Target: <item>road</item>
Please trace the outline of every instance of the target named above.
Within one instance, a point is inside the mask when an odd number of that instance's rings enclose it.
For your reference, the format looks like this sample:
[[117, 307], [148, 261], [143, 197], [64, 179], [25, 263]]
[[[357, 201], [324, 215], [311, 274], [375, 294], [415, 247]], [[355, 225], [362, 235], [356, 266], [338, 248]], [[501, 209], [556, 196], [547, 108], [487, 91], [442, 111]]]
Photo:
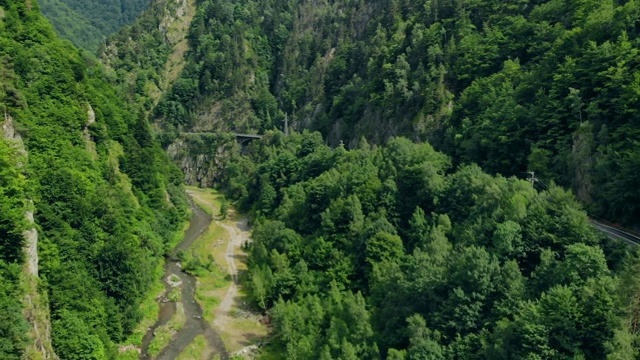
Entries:
[[596, 220], [591, 219], [590, 222], [592, 226], [593, 226], [607, 236], [612, 239], [619, 240], [623, 240], [632, 245], [639, 246], [640, 244], [640, 236], [620, 229], [615, 227]]

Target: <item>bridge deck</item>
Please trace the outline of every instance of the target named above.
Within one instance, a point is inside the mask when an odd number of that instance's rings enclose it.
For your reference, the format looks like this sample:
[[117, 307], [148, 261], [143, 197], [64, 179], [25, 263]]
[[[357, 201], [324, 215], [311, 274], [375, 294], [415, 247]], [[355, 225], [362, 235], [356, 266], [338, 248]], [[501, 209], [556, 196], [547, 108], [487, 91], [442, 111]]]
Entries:
[[234, 133], [234, 135], [238, 138], [256, 139], [260, 139], [264, 136], [262, 135], [250, 134], [246, 134]]

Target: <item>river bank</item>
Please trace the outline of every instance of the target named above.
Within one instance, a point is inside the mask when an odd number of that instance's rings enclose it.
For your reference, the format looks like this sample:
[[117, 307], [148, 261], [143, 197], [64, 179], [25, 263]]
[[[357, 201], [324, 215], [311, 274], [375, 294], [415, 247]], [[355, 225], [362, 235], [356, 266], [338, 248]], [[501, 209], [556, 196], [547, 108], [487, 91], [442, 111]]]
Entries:
[[176, 359], [181, 352], [199, 335], [204, 335], [210, 357], [216, 356], [220, 359], [228, 359], [228, 355], [221, 339], [217, 332], [203, 319], [203, 313], [201, 307], [195, 300], [196, 279], [191, 275], [183, 271], [178, 254], [185, 252], [208, 228], [211, 223], [212, 218], [190, 200], [191, 214], [189, 226], [184, 233], [183, 239], [166, 258], [162, 278], [164, 287], [163, 292], [152, 300], [158, 303], [156, 321], [147, 328], [141, 340], [135, 338], [139, 337], [140, 329], [133, 336], [133, 345], [128, 345], [120, 354], [119, 359], [133, 359], [136, 353], [139, 359]]
[[[247, 255], [242, 249], [242, 244], [250, 239], [250, 233], [247, 218], [230, 207], [226, 219], [220, 219], [219, 210], [224, 200], [222, 195], [211, 189], [203, 189], [192, 187], [188, 187], [191, 196], [198, 205], [206, 209], [216, 218], [202, 238], [198, 239], [192, 248], [194, 253], [212, 257], [223, 277], [208, 276], [198, 279], [196, 297], [201, 303], [205, 309], [205, 318], [220, 334], [224, 343], [230, 354], [235, 354], [256, 344], [264, 341], [268, 334], [268, 328], [261, 323], [261, 314], [250, 308], [245, 288], [242, 284], [247, 272], [246, 259]], [[248, 359], [252, 357], [244, 355]]]
[[207, 359], [228, 359], [230, 355], [262, 341], [267, 334], [267, 328], [260, 323], [260, 314], [254, 313], [247, 307], [247, 300], [240, 281], [246, 268], [246, 255], [239, 247], [250, 238], [246, 219], [238, 215], [231, 209], [226, 220], [220, 219], [219, 209], [225, 197], [210, 189], [189, 188], [187, 192], [191, 199], [191, 220], [182, 240], [167, 258], [163, 267], [157, 271], [162, 272], [162, 281], [153, 288], [142, 308], [148, 315], [127, 342], [120, 347], [119, 359], [176, 359], [180, 360]]

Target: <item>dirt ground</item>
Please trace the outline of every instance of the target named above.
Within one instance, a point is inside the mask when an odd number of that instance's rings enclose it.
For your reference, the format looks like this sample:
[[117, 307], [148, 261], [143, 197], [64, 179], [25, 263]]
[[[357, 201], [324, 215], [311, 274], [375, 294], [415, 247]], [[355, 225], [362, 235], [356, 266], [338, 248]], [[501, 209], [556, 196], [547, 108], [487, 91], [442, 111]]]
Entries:
[[[206, 212], [213, 215], [215, 220], [211, 223], [208, 233], [215, 236], [203, 236], [202, 240], [206, 241], [204, 250], [210, 254], [227, 275], [224, 286], [216, 287], [207, 287], [204, 296], [217, 299], [211, 303], [217, 304], [210, 309], [204, 308], [205, 317], [220, 334], [229, 354], [234, 354], [255, 344], [264, 341], [268, 333], [268, 329], [260, 322], [261, 314], [249, 307], [244, 286], [241, 281], [243, 272], [247, 270], [246, 263], [247, 254], [241, 248], [244, 242], [250, 241], [250, 231], [247, 218], [230, 209], [227, 219], [221, 220], [219, 214], [220, 205], [223, 197], [210, 189], [199, 189], [189, 187], [189, 193], [199, 206], [208, 208]], [[199, 279], [197, 286], [205, 285], [208, 279]], [[213, 314], [208, 318], [207, 313]], [[251, 356], [243, 355], [246, 359]], [[203, 301], [205, 308], [207, 303]]]

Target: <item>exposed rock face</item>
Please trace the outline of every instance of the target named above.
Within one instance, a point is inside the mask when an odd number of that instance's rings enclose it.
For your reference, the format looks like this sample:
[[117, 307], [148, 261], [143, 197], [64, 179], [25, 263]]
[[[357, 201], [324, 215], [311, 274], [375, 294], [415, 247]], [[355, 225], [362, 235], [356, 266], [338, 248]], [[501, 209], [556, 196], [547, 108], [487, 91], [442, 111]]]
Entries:
[[[25, 252], [27, 256], [27, 266], [28, 274], [34, 277], [38, 277], [38, 262], [39, 260], [37, 248], [38, 240], [38, 233], [35, 227], [35, 223], [33, 213], [31, 210], [26, 212], [26, 217], [29, 223], [33, 227], [23, 232], [23, 236], [25, 239]], [[30, 202], [32, 208], [32, 202]]]
[[27, 153], [25, 149], [23, 141], [21, 137], [17, 132], [14, 125], [13, 120], [5, 111], [4, 116], [4, 120], [0, 128], [3, 134], [3, 138], [15, 144], [15, 148], [18, 150], [19, 157], [26, 158]]
[[97, 159], [96, 146], [95, 142], [94, 142], [89, 129], [90, 126], [95, 123], [96, 119], [95, 116], [95, 112], [92, 106], [89, 103], [87, 106], [87, 122], [83, 130], [83, 136], [86, 145], [85, 148], [93, 157], [95, 161]]
[[185, 22], [181, 19], [188, 15], [190, 9], [187, 0], [175, 0], [175, 4], [168, 2], [167, 6], [167, 10], [174, 10], [172, 11], [167, 11], [160, 24], [159, 29], [165, 36], [165, 39], [172, 45], [176, 44], [182, 40], [191, 21]]
[[168, 147], [167, 152], [172, 161], [178, 165], [183, 171], [185, 175], [185, 184], [192, 185], [203, 187], [216, 187], [220, 182], [220, 178], [223, 164], [233, 148], [237, 146], [234, 136], [230, 134], [202, 133], [187, 133], [182, 135], [177, 139]]
[[[26, 350], [25, 357], [30, 358], [37, 357], [45, 359], [59, 359], [53, 350], [51, 343], [51, 327], [49, 310], [46, 304], [45, 298], [37, 292], [38, 274], [38, 233], [34, 219], [33, 206], [33, 202], [29, 200], [29, 209], [26, 211], [25, 216], [30, 226], [30, 228], [22, 233], [25, 240], [24, 249], [26, 257], [25, 271], [26, 293], [23, 302], [24, 306], [23, 313], [25, 317], [32, 326], [29, 336], [33, 341]], [[0, 127], [4, 139], [14, 144], [18, 152], [20, 158], [26, 161], [28, 153], [25, 148], [24, 143], [20, 135], [16, 130], [11, 116], [5, 113], [3, 122]], [[17, 165], [23, 166], [22, 162]]]
[[87, 123], [87, 127], [95, 123], [96, 119], [95, 114], [95, 112], [92, 106], [89, 103], [88, 108], [88, 113], [87, 111], [88, 118]]
[[595, 161], [595, 154], [593, 132], [593, 125], [589, 122], [583, 122], [576, 131], [573, 136], [573, 140], [571, 156], [569, 161], [569, 165], [572, 169], [574, 174], [572, 187], [578, 199], [586, 204], [592, 204], [593, 200], [592, 196]]

